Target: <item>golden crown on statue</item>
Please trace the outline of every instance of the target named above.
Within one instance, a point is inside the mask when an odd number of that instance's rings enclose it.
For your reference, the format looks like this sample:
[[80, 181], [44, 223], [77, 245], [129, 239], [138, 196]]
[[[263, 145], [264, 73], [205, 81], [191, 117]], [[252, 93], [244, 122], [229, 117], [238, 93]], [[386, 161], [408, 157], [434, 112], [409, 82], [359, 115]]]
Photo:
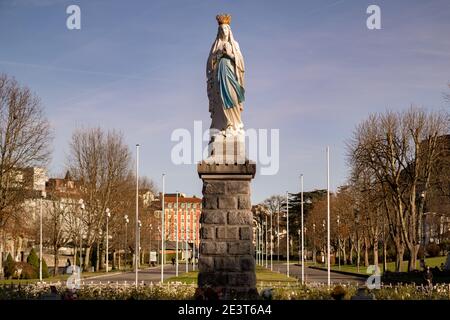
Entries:
[[230, 24], [231, 20], [231, 15], [227, 14], [220, 14], [216, 16], [216, 19], [219, 25], [224, 24]]

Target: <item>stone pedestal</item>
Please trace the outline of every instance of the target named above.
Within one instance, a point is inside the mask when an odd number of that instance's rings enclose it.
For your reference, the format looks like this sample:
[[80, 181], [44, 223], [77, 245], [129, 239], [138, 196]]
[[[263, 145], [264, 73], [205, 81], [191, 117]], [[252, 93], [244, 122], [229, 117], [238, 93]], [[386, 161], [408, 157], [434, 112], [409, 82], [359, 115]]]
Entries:
[[250, 189], [250, 181], [255, 176], [256, 164], [247, 162], [240, 164], [218, 164], [203, 162], [198, 165], [198, 173], [203, 182], [203, 205], [201, 219], [201, 226], [199, 260], [198, 292], [207, 299], [212, 297], [205, 296], [209, 292], [217, 298], [222, 299], [257, 299], [255, 266], [253, 240], [253, 219], [251, 210]]

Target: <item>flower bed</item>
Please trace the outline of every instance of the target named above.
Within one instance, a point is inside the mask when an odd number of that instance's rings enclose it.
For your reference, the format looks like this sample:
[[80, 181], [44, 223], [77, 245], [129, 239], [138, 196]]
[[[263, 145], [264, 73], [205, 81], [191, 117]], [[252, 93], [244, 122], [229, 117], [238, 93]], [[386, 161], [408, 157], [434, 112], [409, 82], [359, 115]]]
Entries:
[[[6, 285], [0, 286], [0, 300], [48, 299], [52, 300], [69, 299], [92, 300], [194, 300], [196, 285], [172, 284], [139, 285], [137, 289], [133, 284], [86, 284], [72, 294], [63, 283], [52, 284], [38, 283], [26, 285]], [[259, 292], [271, 287], [271, 298], [275, 300], [330, 300], [337, 296], [347, 300], [354, 296], [358, 288], [353, 285], [341, 285], [337, 289], [334, 285], [330, 289], [325, 285], [320, 284], [304, 286], [298, 284], [286, 285], [286, 283], [272, 283], [257, 288]], [[432, 287], [418, 286], [412, 284], [384, 285], [381, 289], [368, 291], [368, 296], [378, 300], [450, 300], [450, 284], [437, 284]]]

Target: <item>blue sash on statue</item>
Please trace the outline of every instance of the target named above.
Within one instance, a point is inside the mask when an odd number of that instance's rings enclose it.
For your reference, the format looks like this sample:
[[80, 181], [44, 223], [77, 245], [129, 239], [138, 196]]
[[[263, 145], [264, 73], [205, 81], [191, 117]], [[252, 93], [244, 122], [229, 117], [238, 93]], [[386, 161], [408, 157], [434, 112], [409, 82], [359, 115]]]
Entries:
[[[221, 98], [225, 109], [229, 109], [234, 107], [243, 102], [245, 99], [244, 95], [245, 91], [243, 87], [238, 82], [232, 66], [231, 60], [227, 57], [222, 57], [219, 62], [217, 75], [219, 84]], [[237, 102], [233, 101], [230, 90], [235, 90], [238, 101]], [[230, 88], [228, 84], [231, 84]]]

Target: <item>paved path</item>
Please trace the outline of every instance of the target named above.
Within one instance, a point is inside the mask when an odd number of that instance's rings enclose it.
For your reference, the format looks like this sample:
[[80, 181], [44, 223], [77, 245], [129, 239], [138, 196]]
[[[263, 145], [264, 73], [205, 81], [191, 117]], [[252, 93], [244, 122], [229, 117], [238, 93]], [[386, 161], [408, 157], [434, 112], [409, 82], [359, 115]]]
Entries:
[[[305, 266], [305, 281], [308, 283], [327, 283], [327, 271], [323, 270], [312, 269]], [[334, 272], [331, 272], [330, 279], [331, 277], [331, 283], [335, 284], [340, 283], [344, 284], [349, 283], [353, 283], [362, 284], [366, 281], [363, 278], [355, 276], [342, 274]], [[301, 280], [301, 266], [299, 265], [290, 264], [290, 276], [293, 276]], [[285, 262], [281, 264], [273, 264], [273, 270], [281, 273], [286, 274], [287, 266]], [[270, 269], [270, 263], [269, 265], [269, 271]]]
[[[117, 273], [113, 272], [108, 275], [104, 275], [83, 279], [84, 283], [96, 283], [117, 282], [122, 283], [125, 281], [129, 283], [134, 283], [135, 279], [135, 272], [127, 272]], [[161, 277], [161, 267], [154, 267], [145, 269], [139, 270], [138, 277], [139, 282], [144, 281], [144, 283], [149, 283], [151, 282], [156, 283], [160, 281]], [[312, 269], [305, 266], [305, 277], [307, 283], [327, 283], [327, 272], [323, 270]], [[333, 284], [342, 283], [351, 283], [362, 284], [366, 281], [360, 277], [331, 272], [331, 281]], [[299, 279], [301, 279], [301, 266], [293, 264], [290, 264], [290, 275]], [[164, 269], [164, 279], [165, 279], [175, 276], [175, 267], [171, 265], [166, 265]], [[286, 263], [273, 264], [273, 270], [285, 274], [287, 267]], [[179, 274], [185, 273], [185, 264], [180, 264], [179, 269]], [[189, 271], [192, 271], [192, 266], [190, 266]], [[270, 263], [268, 268], [270, 271]]]
[[[111, 274], [91, 277], [82, 280], [82, 282], [87, 283], [99, 283], [116, 282], [123, 283], [125, 280], [129, 283], [134, 283], [135, 279], [135, 274], [134, 270], [129, 272], [123, 272], [119, 273], [115, 272], [111, 272]], [[144, 283], [151, 283], [149, 282], [158, 283], [161, 279], [161, 269], [159, 265], [158, 267], [154, 267], [145, 269], [140, 269], [138, 273], [138, 282], [144, 281]], [[176, 270], [174, 266], [167, 264], [164, 268], [164, 279], [166, 279], [175, 276]], [[179, 274], [186, 272], [185, 264], [179, 264]], [[190, 266], [189, 271], [192, 271], [192, 266]]]

